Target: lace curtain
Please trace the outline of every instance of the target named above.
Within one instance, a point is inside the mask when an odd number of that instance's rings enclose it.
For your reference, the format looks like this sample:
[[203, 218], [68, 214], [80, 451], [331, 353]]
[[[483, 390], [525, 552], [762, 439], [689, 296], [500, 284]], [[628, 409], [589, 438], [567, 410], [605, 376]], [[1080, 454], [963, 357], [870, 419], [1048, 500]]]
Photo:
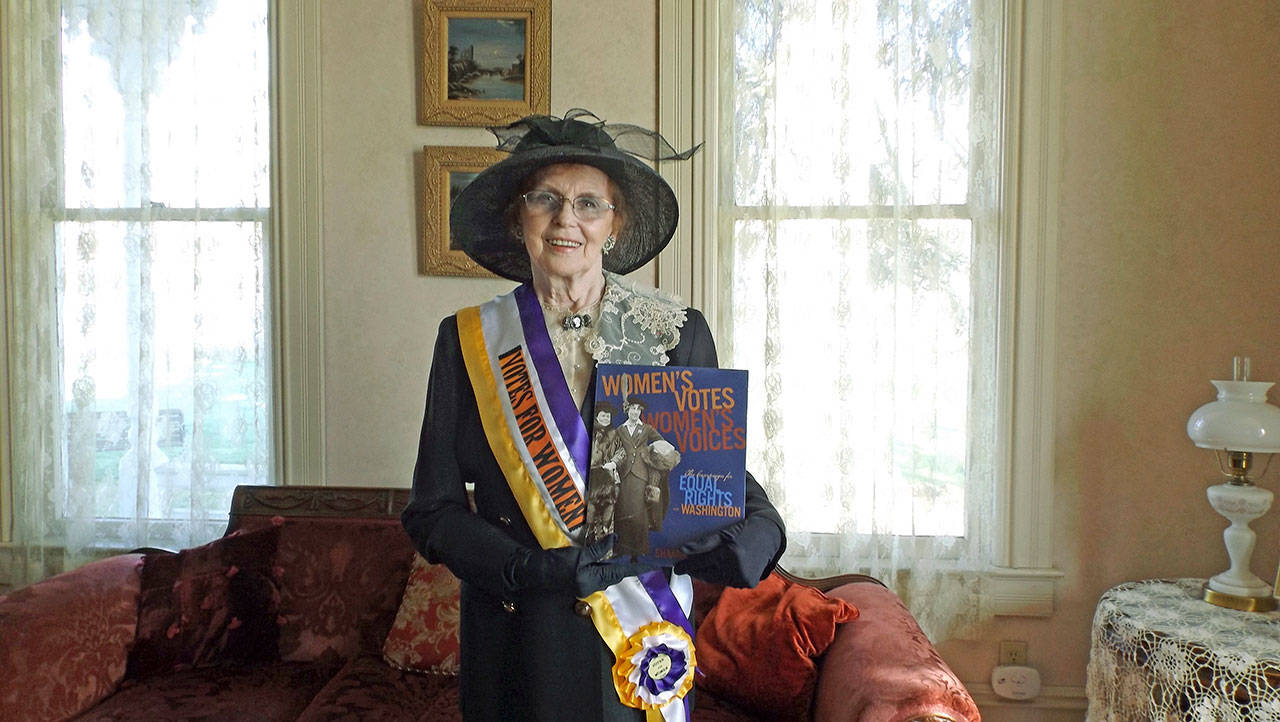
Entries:
[[30, 582], [104, 554], [142, 546], [188, 547], [222, 535], [234, 485], [267, 482], [272, 441], [269, 339], [266, 324], [266, 237], [270, 195], [268, 74], [269, 58], [266, 3], [199, 0], [18, 0], [4, 10], [7, 152], [14, 327], [10, 334], [13, 535], [19, 555], [13, 582]]
[[996, 196], [1000, 4], [983, 0], [723, 0], [720, 5], [720, 268], [720, 307], [730, 309], [719, 333], [729, 364], [751, 370], [749, 459], [790, 526], [786, 567], [811, 576], [862, 571], [880, 578], [900, 593], [931, 637], [946, 637], [983, 618], [981, 569], [988, 565], [995, 472]]

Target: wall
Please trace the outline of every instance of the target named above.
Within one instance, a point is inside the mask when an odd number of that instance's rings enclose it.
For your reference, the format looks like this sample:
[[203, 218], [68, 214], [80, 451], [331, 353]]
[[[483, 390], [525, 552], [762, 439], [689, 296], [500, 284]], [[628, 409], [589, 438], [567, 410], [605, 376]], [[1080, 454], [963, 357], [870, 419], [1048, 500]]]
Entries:
[[[1048, 619], [1000, 619], [984, 632], [982, 640], [943, 643], [943, 655], [976, 688], [988, 679], [999, 639], [1029, 640], [1029, 660], [1070, 708], [1085, 681], [1090, 621], [1098, 595], [1120, 581], [1161, 576], [1207, 576], [1227, 566], [1219, 534], [1225, 523], [1208, 508], [1203, 492], [1216, 473], [1211, 455], [1190, 445], [1183, 427], [1191, 411], [1214, 397], [1208, 379], [1228, 375], [1233, 353], [1251, 354], [1256, 378], [1280, 379], [1280, 328], [1273, 319], [1280, 302], [1280, 202], [1280, 5], [1267, 0], [1227, 3], [1076, 0], [1066, 5], [1059, 236], [1055, 547], [1061, 571], [1056, 614]], [[435, 328], [440, 317], [509, 288], [506, 282], [419, 277], [416, 272], [415, 154], [426, 144], [485, 145], [491, 140], [483, 130], [419, 127], [415, 117], [415, 3], [326, 0], [323, 6], [323, 120], [327, 483], [408, 484]], [[655, 109], [655, 3], [558, 1], [552, 11], [552, 111], [585, 106], [610, 119], [653, 125]], [[1270, 578], [1280, 558], [1280, 512], [1254, 524], [1261, 537], [1253, 570]], [[1081, 719], [1081, 711], [984, 705], [987, 721]]]

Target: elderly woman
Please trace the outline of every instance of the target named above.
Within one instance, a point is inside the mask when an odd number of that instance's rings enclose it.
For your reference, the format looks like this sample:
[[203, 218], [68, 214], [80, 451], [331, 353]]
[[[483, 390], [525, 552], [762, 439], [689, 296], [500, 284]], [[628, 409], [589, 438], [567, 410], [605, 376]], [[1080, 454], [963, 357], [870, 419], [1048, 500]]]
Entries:
[[[520, 285], [514, 291], [444, 319], [437, 333], [411, 499], [401, 518], [416, 547], [428, 560], [446, 564], [461, 581], [461, 707], [467, 720], [642, 720], [647, 709], [667, 720], [687, 719], [696, 657], [688, 616], [691, 596], [689, 574], [720, 584], [752, 587], [771, 571], [786, 544], [783, 523], [757, 482], [748, 476], [745, 518], [727, 529], [691, 543], [675, 569], [655, 569], [621, 561], [605, 562], [612, 539], [584, 546], [586, 482], [594, 401], [593, 376], [596, 362], [714, 367], [718, 361], [707, 323], [699, 312], [621, 277], [650, 261], [673, 237], [678, 215], [674, 193], [654, 170], [631, 153], [654, 160], [682, 158], [655, 133], [631, 126], [608, 126], [582, 110], [563, 117], [532, 116], [494, 131], [510, 156], [483, 172], [460, 193], [451, 209], [451, 236], [473, 260]], [[466, 487], [475, 488], [471, 507]]]

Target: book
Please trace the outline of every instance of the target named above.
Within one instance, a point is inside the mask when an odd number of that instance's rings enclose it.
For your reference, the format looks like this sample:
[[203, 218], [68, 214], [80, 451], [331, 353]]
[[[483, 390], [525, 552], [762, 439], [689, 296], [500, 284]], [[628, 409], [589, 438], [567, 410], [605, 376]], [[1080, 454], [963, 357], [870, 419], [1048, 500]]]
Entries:
[[680, 545], [733, 524], [744, 514], [746, 469], [747, 371], [715, 368], [600, 364], [597, 371], [588, 482], [586, 544], [616, 533], [613, 558], [669, 566], [684, 557]]

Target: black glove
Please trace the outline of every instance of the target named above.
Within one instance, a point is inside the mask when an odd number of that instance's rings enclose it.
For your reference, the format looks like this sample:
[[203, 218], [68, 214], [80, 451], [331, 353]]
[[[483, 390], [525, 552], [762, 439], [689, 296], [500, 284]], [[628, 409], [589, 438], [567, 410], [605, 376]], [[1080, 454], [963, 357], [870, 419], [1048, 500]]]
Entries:
[[582, 598], [616, 583], [629, 576], [638, 575], [653, 568], [643, 564], [602, 562], [612, 549], [615, 535], [611, 535], [586, 547], [568, 547], [545, 550], [522, 548], [508, 560], [505, 570], [508, 585], [513, 591], [540, 590], [571, 592], [575, 597]]
[[753, 588], [760, 582], [778, 550], [782, 540], [782, 532], [772, 520], [760, 517], [747, 517], [723, 529], [687, 542], [679, 550], [689, 556], [675, 564], [674, 572], [692, 575], [705, 581], [727, 586]]

